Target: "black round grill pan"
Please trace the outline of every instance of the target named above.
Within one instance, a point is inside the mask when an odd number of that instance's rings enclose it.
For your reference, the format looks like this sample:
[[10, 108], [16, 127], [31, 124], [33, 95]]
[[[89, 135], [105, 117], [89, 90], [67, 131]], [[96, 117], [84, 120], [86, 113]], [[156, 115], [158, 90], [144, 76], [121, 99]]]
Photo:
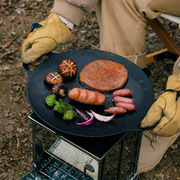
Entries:
[[[84, 137], [106, 137], [110, 136], [117, 135], [124, 132], [134, 130], [143, 130], [138, 126], [146, 114], [153, 102], [154, 97], [152, 85], [145, 73], [137, 66], [133, 63], [126, 59], [120, 56], [108, 52], [97, 50], [76, 50], [74, 51], [69, 51], [64, 53], [56, 54], [50, 54], [49, 58], [37, 67], [34, 71], [30, 71], [27, 65], [23, 64], [23, 66], [26, 71], [28, 75], [27, 91], [27, 95], [28, 101], [32, 109], [40, 119], [58, 131], [64, 133], [77, 136]], [[128, 88], [133, 91], [132, 98], [136, 107], [134, 111], [129, 111], [122, 115], [116, 115], [114, 119], [111, 122], [105, 123], [95, 120], [94, 123], [88, 126], [79, 126], [75, 123], [85, 121], [78, 116], [71, 121], [67, 121], [63, 120], [61, 115], [53, 111], [53, 108], [49, 107], [45, 104], [45, 98], [51, 94], [51, 90], [52, 86], [47, 84], [44, 80], [47, 73], [55, 71], [58, 72], [58, 65], [62, 59], [70, 59], [76, 62], [78, 69], [77, 75], [74, 79], [70, 80], [64, 79], [64, 82], [69, 90], [75, 87], [83, 88], [93, 90], [79, 82], [79, 74], [85, 65], [91, 62], [96, 60], [103, 59], [109, 60], [123, 64], [127, 68], [128, 72], [128, 80], [123, 88]], [[112, 99], [112, 92], [103, 92], [106, 97], [106, 101], [103, 105], [99, 106], [86, 105], [70, 100], [67, 95], [63, 100], [63, 102], [67, 102], [73, 105], [81, 111], [85, 113], [91, 109], [100, 114], [105, 115], [109, 115], [104, 110], [111, 106], [114, 106]]]

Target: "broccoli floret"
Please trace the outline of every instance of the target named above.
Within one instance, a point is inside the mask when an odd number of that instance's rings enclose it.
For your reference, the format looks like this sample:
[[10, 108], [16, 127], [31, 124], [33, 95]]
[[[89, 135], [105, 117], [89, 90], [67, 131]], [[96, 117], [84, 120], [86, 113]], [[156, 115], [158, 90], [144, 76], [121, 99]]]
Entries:
[[74, 111], [72, 106], [68, 103], [64, 102], [63, 103], [61, 98], [59, 101], [56, 101], [56, 95], [54, 94], [52, 94], [46, 97], [46, 103], [48, 106], [52, 106], [55, 105], [54, 107], [54, 111], [56, 111], [61, 114], [63, 114], [63, 119], [65, 120], [69, 120], [74, 119], [72, 118], [76, 116], [76, 112]]
[[52, 105], [56, 104], [57, 100], [56, 102], [56, 95], [54, 94], [52, 94], [46, 97], [46, 104], [49, 106], [54, 106]]
[[56, 111], [60, 113], [62, 113], [61, 108], [62, 110], [62, 103], [61, 102], [57, 102], [54, 107], [54, 111]]
[[54, 111], [56, 111], [60, 113], [60, 114], [64, 114], [65, 112], [69, 110], [73, 110], [73, 107], [68, 103], [64, 102], [64, 104], [61, 100], [60, 102], [58, 102], [55, 104]]
[[72, 120], [75, 116], [76, 118], [76, 112], [73, 110], [69, 110], [65, 112], [63, 118], [65, 120]]

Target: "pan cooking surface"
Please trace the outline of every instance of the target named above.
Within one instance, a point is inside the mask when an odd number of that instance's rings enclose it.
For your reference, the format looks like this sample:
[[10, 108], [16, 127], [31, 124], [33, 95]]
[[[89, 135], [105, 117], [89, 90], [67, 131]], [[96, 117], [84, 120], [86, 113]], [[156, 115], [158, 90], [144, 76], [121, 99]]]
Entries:
[[[65, 133], [72, 135], [84, 137], [105, 137], [110, 136], [117, 135], [123, 132], [133, 130], [141, 130], [139, 124], [146, 114], [153, 102], [154, 97], [153, 93], [153, 89], [151, 84], [148, 78], [141, 69], [134, 64], [128, 60], [120, 56], [110, 53], [104, 51], [94, 50], [78, 50], [74, 51], [71, 51], [59, 54], [50, 54], [50, 57], [40, 65], [33, 71], [30, 71], [24, 63], [23, 65], [28, 75], [27, 94], [28, 101], [31, 107], [38, 117], [46, 123], [60, 132]], [[114, 119], [111, 122], [105, 123], [95, 120], [94, 123], [88, 126], [79, 126], [75, 123], [79, 122], [83, 122], [84, 120], [78, 116], [70, 121], [66, 121], [62, 119], [62, 115], [58, 113], [53, 111], [53, 108], [49, 107], [45, 104], [45, 98], [51, 94], [51, 90], [52, 86], [46, 83], [44, 79], [47, 73], [55, 71], [58, 72], [57, 68], [59, 63], [64, 59], [70, 59], [76, 62], [78, 69], [77, 75], [74, 79], [70, 80], [65, 79], [64, 82], [68, 89], [69, 90], [76, 87], [93, 90], [79, 82], [79, 74], [85, 65], [91, 62], [96, 60], [103, 59], [114, 61], [124, 65], [128, 71], [128, 80], [123, 88], [128, 88], [133, 91], [132, 98], [136, 107], [135, 111], [128, 111], [122, 115], [116, 115]], [[112, 92], [103, 92], [106, 98], [106, 100], [104, 104], [100, 106], [95, 106], [82, 104], [74, 101], [70, 100], [67, 95], [63, 98], [63, 102], [67, 102], [73, 105], [81, 111], [85, 113], [91, 109], [98, 113], [102, 115], [109, 115], [104, 110], [111, 106], [114, 106], [112, 99]]]

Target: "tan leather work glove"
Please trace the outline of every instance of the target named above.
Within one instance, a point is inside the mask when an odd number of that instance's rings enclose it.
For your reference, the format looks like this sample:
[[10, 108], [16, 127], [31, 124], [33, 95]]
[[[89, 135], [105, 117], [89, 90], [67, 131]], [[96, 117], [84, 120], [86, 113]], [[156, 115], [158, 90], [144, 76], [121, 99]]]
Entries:
[[166, 137], [170, 137], [176, 135], [179, 131], [180, 133], [180, 57], [176, 62], [173, 69], [173, 75], [169, 76], [167, 83], [166, 90], [166, 92], [161, 95], [151, 107], [142, 122], [140, 126], [143, 128], [152, 127], [152, 129], [148, 130], [148, 131], [154, 135], [157, 135]]
[[27, 39], [23, 42], [22, 47], [22, 55], [23, 61], [25, 64], [29, 64], [29, 63], [37, 65], [36, 60], [43, 55], [48, 53], [52, 51], [60, 44], [64, 44], [72, 41], [73, 37], [72, 33], [66, 25], [64, 24], [56, 13], [50, 13], [50, 14], [47, 20], [39, 24], [43, 24], [44, 26], [33, 30], [29, 35]]

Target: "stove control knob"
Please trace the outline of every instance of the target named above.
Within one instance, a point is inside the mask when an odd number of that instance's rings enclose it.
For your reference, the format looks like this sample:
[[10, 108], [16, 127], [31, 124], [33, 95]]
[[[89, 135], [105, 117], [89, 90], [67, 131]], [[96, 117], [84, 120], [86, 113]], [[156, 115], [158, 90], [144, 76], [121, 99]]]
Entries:
[[86, 173], [86, 169], [87, 170], [93, 173], [94, 171], [95, 173], [95, 170], [93, 166], [91, 165], [90, 164], [90, 163], [85, 162], [84, 169], [84, 173]]

